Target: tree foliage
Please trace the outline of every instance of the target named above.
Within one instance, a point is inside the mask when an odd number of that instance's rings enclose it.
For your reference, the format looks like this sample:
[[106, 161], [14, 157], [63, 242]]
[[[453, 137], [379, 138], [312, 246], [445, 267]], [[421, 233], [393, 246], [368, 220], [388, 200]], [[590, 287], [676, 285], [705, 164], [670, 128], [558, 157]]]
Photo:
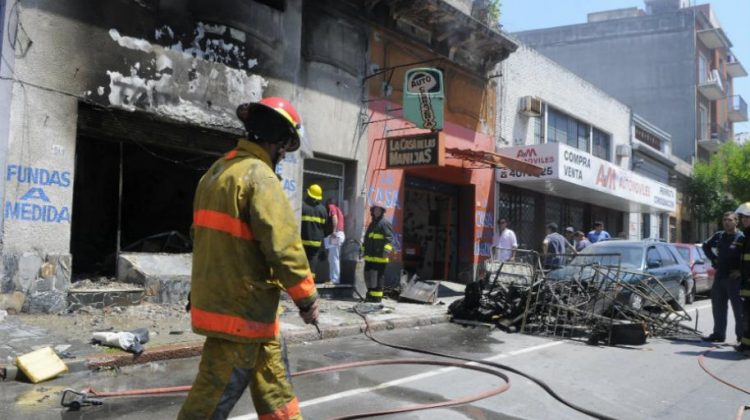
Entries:
[[692, 211], [700, 222], [709, 222], [721, 219], [722, 214], [726, 211], [734, 210], [740, 202], [750, 201], [750, 142], [741, 145], [733, 142], [727, 142], [713, 155], [711, 161], [707, 163], [701, 162], [695, 165], [692, 177], [688, 181], [685, 193]]
[[488, 9], [489, 21], [494, 23], [495, 25], [499, 25], [501, 14], [501, 0], [490, 0], [489, 2]]

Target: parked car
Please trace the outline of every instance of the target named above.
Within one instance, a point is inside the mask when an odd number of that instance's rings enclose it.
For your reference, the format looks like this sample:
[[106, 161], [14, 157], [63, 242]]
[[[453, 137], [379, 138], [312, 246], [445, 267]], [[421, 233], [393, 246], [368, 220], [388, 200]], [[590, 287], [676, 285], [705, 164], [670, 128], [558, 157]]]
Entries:
[[704, 252], [701, 244], [673, 243], [674, 246], [688, 264], [692, 271], [695, 285], [694, 293], [700, 293], [709, 292], [713, 284], [716, 271], [711, 262], [707, 257]]
[[[561, 281], [568, 280], [573, 276], [583, 274], [583, 277], [590, 277], [584, 271], [593, 264], [605, 266], [613, 266], [618, 265], [623, 271], [620, 275], [619, 280], [631, 283], [636, 283], [642, 280], [644, 275], [650, 275], [658, 279], [669, 293], [662, 296], [667, 300], [673, 301], [683, 307], [687, 303], [692, 303], [694, 299], [694, 282], [692, 273], [688, 264], [672, 244], [650, 240], [609, 240], [596, 243], [586, 248], [573, 258], [567, 266], [551, 271], [547, 275], [548, 279]], [[640, 309], [643, 300], [637, 296], [624, 289], [616, 300], [629, 304], [636, 309]]]

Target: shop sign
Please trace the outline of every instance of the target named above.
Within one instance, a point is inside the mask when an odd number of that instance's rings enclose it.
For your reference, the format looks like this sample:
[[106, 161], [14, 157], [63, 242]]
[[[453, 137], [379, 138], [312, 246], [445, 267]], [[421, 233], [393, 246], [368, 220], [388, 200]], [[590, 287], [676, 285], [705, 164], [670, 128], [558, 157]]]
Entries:
[[403, 117], [420, 128], [432, 130], [441, 130], [444, 125], [444, 104], [445, 96], [442, 70], [434, 68], [417, 68], [408, 70], [405, 74], [403, 93]]
[[[650, 206], [665, 211], [674, 212], [676, 207], [676, 190], [669, 186], [622, 168], [588, 153], [562, 144], [550, 143], [538, 145], [502, 148], [499, 153], [545, 167], [541, 179], [560, 180], [578, 187], [607, 193], [633, 202]], [[534, 181], [540, 179], [506, 169], [499, 169], [496, 174], [498, 181], [512, 183]]]
[[661, 151], [661, 139], [655, 135], [647, 131], [640, 127], [636, 126], [635, 129], [635, 137], [640, 141], [655, 149], [656, 150]]
[[394, 137], [385, 138], [386, 144], [386, 167], [390, 169], [393, 168], [402, 168], [432, 166], [443, 166], [445, 158], [445, 141], [443, 132], [432, 132], [423, 134]]
[[555, 178], [557, 173], [557, 152], [558, 154], [557, 144], [544, 144], [540, 145], [508, 148], [501, 149], [500, 154], [518, 159], [530, 163], [535, 164], [544, 168], [540, 177], [535, 177], [520, 171], [516, 171], [508, 168], [501, 168], [497, 170], [497, 176], [499, 180], [538, 179], [546, 179]]

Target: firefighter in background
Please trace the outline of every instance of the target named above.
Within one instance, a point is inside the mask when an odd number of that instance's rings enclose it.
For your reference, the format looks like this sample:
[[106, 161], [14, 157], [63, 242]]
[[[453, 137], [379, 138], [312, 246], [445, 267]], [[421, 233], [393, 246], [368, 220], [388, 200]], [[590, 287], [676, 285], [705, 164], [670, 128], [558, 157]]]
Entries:
[[303, 201], [301, 223], [301, 232], [302, 242], [313, 276], [315, 275], [317, 265], [321, 255], [324, 236], [324, 230], [328, 215], [326, 209], [321, 203], [323, 196], [323, 189], [317, 184], [313, 184], [308, 187]]
[[735, 348], [736, 350], [744, 353], [750, 356], [750, 202], [746, 202], [738, 207], [736, 213], [740, 221], [740, 227], [743, 231], [745, 235], [745, 240], [742, 245], [741, 254], [741, 276], [740, 295], [743, 301], [743, 315], [742, 319], [743, 325], [743, 335], [740, 341]]
[[384, 286], [384, 275], [385, 269], [389, 260], [389, 255], [392, 250], [393, 233], [391, 224], [384, 218], [385, 208], [375, 205], [370, 207], [371, 221], [365, 233], [362, 249], [365, 263], [364, 270], [364, 278], [368, 289], [366, 301], [378, 303], [382, 301]]
[[259, 418], [301, 419], [298, 402], [288, 378], [288, 370], [282, 358], [284, 350], [280, 339], [279, 308], [280, 290], [285, 289], [298, 308], [305, 323], [315, 323], [318, 317], [317, 293], [303, 248], [294, 212], [274, 171], [275, 166], [285, 153], [297, 150], [302, 140], [301, 120], [290, 103], [280, 98], [266, 98], [259, 102], [240, 105], [237, 110], [238, 117], [245, 125], [248, 139], [240, 139], [236, 147], [214, 163], [198, 183], [194, 203], [193, 235], [194, 241], [191, 300], [191, 319], [193, 331], [206, 337], [198, 374], [179, 414], [179, 419], [226, 419], [248, 385]]

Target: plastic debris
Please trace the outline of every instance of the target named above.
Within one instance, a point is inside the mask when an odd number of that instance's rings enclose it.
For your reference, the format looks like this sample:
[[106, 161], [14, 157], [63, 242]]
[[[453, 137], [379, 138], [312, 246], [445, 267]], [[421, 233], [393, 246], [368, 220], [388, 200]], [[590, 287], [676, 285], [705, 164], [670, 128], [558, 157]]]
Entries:
[[149, 340], [149, 334], [148, 330], [144, 328], [140, 328], [129, 332], [119, 331], [121, 332], [93, 332], [93, 342], [111, 347], [120, 348], [128, 352], [136, 354], [141, 354], [144, 350], [143, 344], [147, 343]]
[[59, 375], [68, 371], [68, 367], [57, 355], [51, 347], [46, 347], [18, 357], [16, 360], [16, 365], [29, 379], [34, 384], [51, 379]]

